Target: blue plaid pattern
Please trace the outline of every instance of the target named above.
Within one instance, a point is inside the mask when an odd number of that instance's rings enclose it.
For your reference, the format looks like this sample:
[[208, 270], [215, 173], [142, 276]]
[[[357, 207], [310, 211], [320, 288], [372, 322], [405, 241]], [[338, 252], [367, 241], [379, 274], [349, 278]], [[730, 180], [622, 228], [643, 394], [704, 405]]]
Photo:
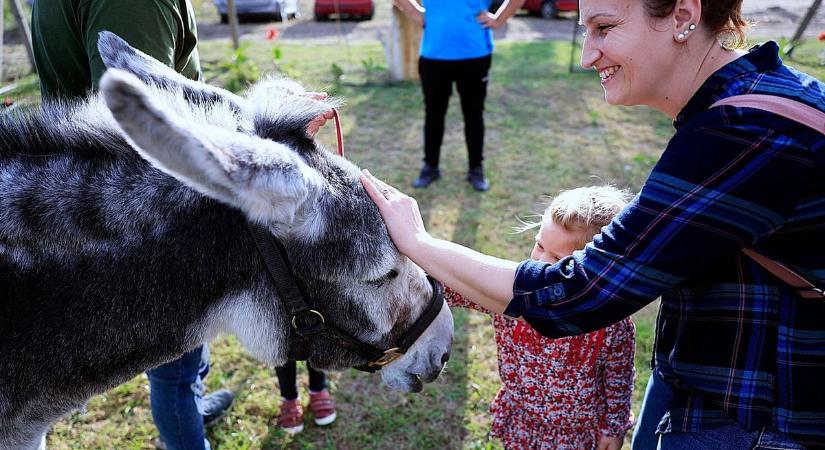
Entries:
[[661, 431], [698, 431], [705, 426], [736, 422], [750, 430], [767, 427], [789, 434], [809, 447], [825, 447], [825, 301], [804, 299], [740, 252], [742, 247], [752, 247], [761, 253], [786, 264], [822, 288], [825, 281], [825, 136], [797, 123], [760, 110], [727, 106], [708, 109], [718, 99], [746, 93], [780, 95], [825, 110], [825, 84], [782, 64], [776, 44], [769, 41], [716, 72], [701, 87], [674, 122], [676, 132], [638, 196], [585, 249], [552, 265], [527, 260], [518, 267], [513, 298], [505, 314], [523, 317], [541, 333], [551, 338], [587, 332], [613, 324], [661, 296], [654, 359], [658, 370], [676, 392], [671, 410], [659, 426]]

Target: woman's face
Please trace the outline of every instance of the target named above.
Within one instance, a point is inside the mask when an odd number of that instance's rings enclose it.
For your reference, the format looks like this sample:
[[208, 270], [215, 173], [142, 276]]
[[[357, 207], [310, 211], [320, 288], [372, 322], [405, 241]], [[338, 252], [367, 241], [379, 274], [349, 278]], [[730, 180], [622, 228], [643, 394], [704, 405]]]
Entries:
[[586, 30], [582, 53], [582, 66], [586, 68], [594, 67], [599, 72], [607, 103], [614, 105], [658, 105], [668, 95], [669, 81], [677, 54], [673, 36], [674, 23], [666, 18], [662, 19], [649, 17], [644, 8], [644, 0], [580, 0], [581, 18]]

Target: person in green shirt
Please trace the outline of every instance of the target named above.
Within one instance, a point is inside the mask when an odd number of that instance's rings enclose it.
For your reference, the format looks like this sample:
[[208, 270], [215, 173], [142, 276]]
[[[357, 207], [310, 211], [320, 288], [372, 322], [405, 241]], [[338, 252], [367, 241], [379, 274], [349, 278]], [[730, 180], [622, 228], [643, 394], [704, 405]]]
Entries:
[[[45, 102], [85, 97], [98, 88], [98, 83], [106, 69], [97, 47], [99, 32], [106, 30], [117, 34], [138, 49], [193, 80], [200, 80], [202, 75], [197, 50], [197, 28], [190, 0], [36, 0], [33, 5], [32, 34], [35, 62], [39, 72], [42, 97]], [[211, 448], [205, 437], [205, 426], [215, 422], [224, 415], [234, 398], [232, 391], [222, 389], [204, 397], [203, 378], [209, 370], [208, 348], [205, 344], [176, 360], [147, 371], [150, 384], [150, 400], [153, 417], [161, 438], [155, 443], [159, 448], [193, 450]]]
[[98, 34], [102, 31], [110, 31], [116, 34], [143, 52], [163, 63], [190, 79], [201, 80], [201, 70], [197, 49], [197, 27], [192, 6], [189, 0], [145, 0], [141, 1], [97, 0], [38, 0], [33, 3], [32, 36], [36, 65], [39, 71], [41, 90], [44, 98], [64, 97], [68, 98], [86, 96], [90, 90], [97, 88], [99, 81], [106, 69], [97, 48]]

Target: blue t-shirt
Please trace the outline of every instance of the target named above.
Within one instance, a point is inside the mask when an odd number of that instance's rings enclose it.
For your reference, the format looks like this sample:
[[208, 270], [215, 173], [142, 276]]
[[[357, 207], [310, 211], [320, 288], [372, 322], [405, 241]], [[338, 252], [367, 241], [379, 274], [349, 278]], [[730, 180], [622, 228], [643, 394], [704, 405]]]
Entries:
[[426, 58], [444, 60], [457, 60], [483, 57], [491, 54], [493, 50], [493, 38], [491, 29], [481, 27], [477, 20], [477, 16], [482, 12], [488, 11], [492, 0], [422, 0], [425, 11], [424, 19], [425, 23], [420, 50], [420, 55]]

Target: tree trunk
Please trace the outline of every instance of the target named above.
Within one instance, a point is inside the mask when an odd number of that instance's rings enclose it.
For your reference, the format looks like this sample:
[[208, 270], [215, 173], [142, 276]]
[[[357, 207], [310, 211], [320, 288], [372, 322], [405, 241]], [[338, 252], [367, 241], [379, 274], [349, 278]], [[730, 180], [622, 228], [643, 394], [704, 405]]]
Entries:
[[233, 49], [239, 49], [239, 40], [238, 19], [236, 9], [235, 0], [227, 0], [227, 8], [228, 20], [231, 33]]
[[390, 76], [395, 80], [418, 80], [418, 66], [419, 50], [422, 30], [416, 23], [411, 20], [397, 7], [393, 6], [393, 11], [388, 41], [385, 47]]
[[0, 0], [0, 85], [2, 85], [3, 77], [3, 53], [4, 48], [3, 44], [4, 24], [4, 0]]
[[11, 0], [11, 8], [12, 12], [15, 17], [19, 29], [23, 34], [24, 46], [25, 46], [32, 71], [36, 73], [36, 69], [32, 47], [31, 34], [28, 21], [26, 17], [24, 17], [22, 7], [19, 0]]
[[790, 58], [795, 47], [800, 41], [804, 33], [822, 2], [822, 0], [814, 0], [807, 12], [800, 23], [796, 31], [784, 50], [784, 53]]

